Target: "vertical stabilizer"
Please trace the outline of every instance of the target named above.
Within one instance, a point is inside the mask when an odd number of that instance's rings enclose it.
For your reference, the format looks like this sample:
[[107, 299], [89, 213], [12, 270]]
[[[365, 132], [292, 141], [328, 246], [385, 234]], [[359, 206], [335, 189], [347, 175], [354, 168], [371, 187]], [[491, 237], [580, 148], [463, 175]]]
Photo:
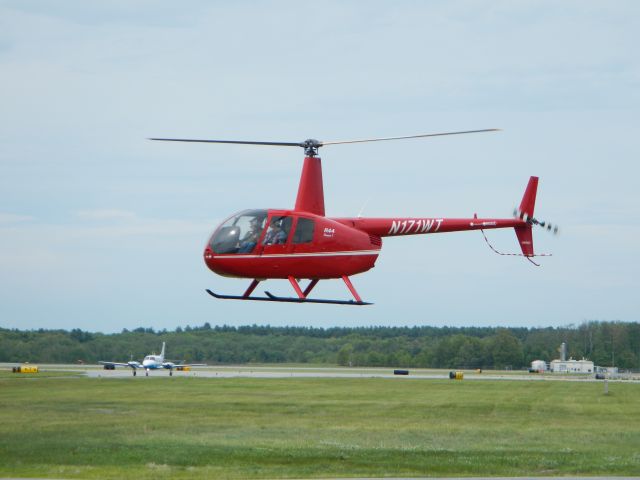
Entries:
[[[533, 218], [538, 184], [538, 177], [531, 176], [520, 204], [518, 211], [518, 217], [526, 222], [529, 218]], [[534, 256], [534, 251], [532, 229], [532, 224], [527, 224], [527, 225], [515, 227], [515, 232], [521, 248], [522, 254], [528, 257]]]
[[160, 354], [164, 362], [165, 350], [165, 342], [163, 342], [162, 345], [162, 349]]
[[321, 161], [320, 157], [311, 156], [307, 156], [304, 161], [300, 182], [295, 205], [295, 210], [307, 212], [322, 216], [325, 216], [323, 187]]
[[522, 217], [524, 213], [528, 217], [533, 217], [534, 213], [538, 182], [538, 177], [531, 176], [522, 199], [521, 203], [519, 207], [519, 215]]

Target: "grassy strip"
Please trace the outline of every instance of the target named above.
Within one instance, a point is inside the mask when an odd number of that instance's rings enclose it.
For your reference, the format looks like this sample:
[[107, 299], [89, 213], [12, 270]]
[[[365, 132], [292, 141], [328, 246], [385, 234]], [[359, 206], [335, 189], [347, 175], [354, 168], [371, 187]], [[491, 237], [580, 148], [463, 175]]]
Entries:
[[601, 383], [583, 382], [466, 381], [394, 379], [255, 379], [249, 378], [215, 379], [198, 378], [72, 379], [63, 382], [49, 377], [27, 382], [5, 376], [0, 382], [0, 476], [44, 476], [74, 478], [286, 478], [347, 476], [588, 475], [637, 475], [640, 470], [640, 409], [638, 384], [610, 383], [610, 394], [605, 397]]

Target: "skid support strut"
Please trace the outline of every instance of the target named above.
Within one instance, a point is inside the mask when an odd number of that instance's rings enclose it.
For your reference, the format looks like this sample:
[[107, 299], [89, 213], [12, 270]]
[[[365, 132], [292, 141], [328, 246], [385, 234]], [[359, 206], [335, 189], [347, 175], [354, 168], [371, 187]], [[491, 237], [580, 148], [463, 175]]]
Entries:
[[347, 287], [350, 291], [353, 296], [358, 303], [362, 303], [362, 299], [361, 298], [355, 289], [350, 280], [347, 276], [342, 276], [342, 278]]
[[243, 295], [243, 298], [249, 298], [251, 294], [255, 289], [259, 283], [260, 281], [256, 279], [254, 279]]
[[305, 299], [319, 281], [319, 279], [312, 279], [309, 284], [303, 293], [305, 297]]
[[306, 297], [305, 293], [302, 291], [299, 285], [297, 280], [293, 277], [289, 275], [288, 279], [290, 283], [294, 289], [299, 299], [305, 299]]
[[297, 294], [299, 299], [306, 299], [308, 295], [319, 281], [319, 279], [312, 279], [305, 289], [306, 290], [302, 291], [297, 280], [293, 277], [289, 275], [288, 279]]
[[289, 282], [298, 295], [298, 298], [303, 299], [307, 298], [307, 297], [318, 283], [321, 279], [315, 278], [309, 282], [309, 285], [304, 289], [304, 293], [300, 287], [300, 285], [296, 279], [292, 277], [287, 277], [289, 280]]

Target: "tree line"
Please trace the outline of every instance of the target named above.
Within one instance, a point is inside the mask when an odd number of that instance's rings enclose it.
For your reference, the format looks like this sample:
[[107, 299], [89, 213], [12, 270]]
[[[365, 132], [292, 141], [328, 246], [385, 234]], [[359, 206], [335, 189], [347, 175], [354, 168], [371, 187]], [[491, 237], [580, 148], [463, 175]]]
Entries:
[[159, 351], [162, 342], [167, 342], [167, 358], [176, 361], [199, 362], [215, 364], [278, 363], [336, 364], [344, 366], [376, 366], [395, 367], [517, 369], [527, 368], [534, 359], [549, 361], [559, 358], [559, 345], [566, 342], [568, 355], [577, 359], [586, 358], [601, 366], [616, 366], [623, 369], [640, 369], [640, 323], [589, 321], [576, 326], [533, 328], [457, 327], [386, 327], [330, 328], [251, 326], [212, 326], [207, 323], [199, 327], [178, 328], [173, 331], [140, 328], [115, 334], [93, 333], [80, 330], [34, 330], [0, 329], [0, 362], [63, 363], [95, 363], [100, 360], [115, 361], [141, 360], [144, 355]]

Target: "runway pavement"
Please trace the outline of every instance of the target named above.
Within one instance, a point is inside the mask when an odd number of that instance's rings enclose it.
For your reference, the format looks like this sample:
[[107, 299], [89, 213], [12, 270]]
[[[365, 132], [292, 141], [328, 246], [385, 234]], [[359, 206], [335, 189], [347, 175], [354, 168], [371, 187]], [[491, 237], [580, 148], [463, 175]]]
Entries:
[[[419, 369], [408, 369], [408, 375], [394, 375], [394, 368], [330, 367], [279, 366], [264, 365], [253, 366], [218, 366], [193, 367], [188, 371], [173, 371], [173, 377], [228, 378], [379, 378], [396, 379], [400, 381], [419, 380], [449, 379], [449, 370]], [[548, 373], [541, 374], [522, 371], [490, 371], [462, 370], [464, 376], [463, 380], [470, 381], [494, 380], [603, 382], [603, 380], [596, 380], [594, 375], [563, 375]], [[118, 367], [114, 370], [104, 370], [101, 365], [39, 365], [41, 371], [58, 371], [73, 372], [93, 378], [147, 378], [145, 370], [139, 368], [135, 377], [129, 367]], [[169, 377], [169, 369], [150, 370], [148, 377]], [[640, 382], [640, 375], [636, 374], [606, 381], [617, 381]], [[3, 367], [10, 369], [13, 364], [3, 364]]]

